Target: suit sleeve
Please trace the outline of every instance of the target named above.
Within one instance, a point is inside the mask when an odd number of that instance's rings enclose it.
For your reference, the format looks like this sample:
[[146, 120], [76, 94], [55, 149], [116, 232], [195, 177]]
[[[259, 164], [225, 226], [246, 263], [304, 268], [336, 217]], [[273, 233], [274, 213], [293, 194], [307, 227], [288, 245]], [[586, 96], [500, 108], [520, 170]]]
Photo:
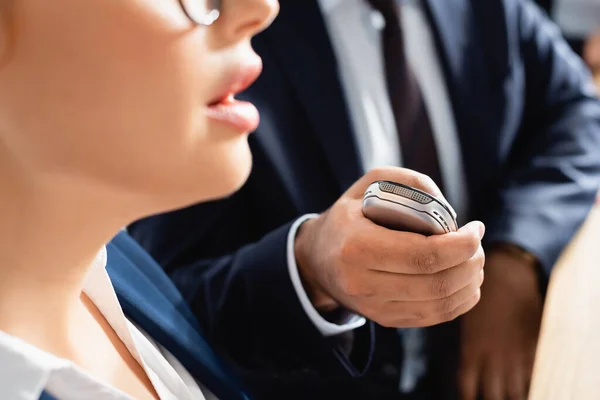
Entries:
[[[368, 367], [367, 363], [352, 363], [346, 350], [346, 335], [327, 337], [320, 332], [304, 310], [290, 277], [287, 250], [288, 235], [293, 222], [278, 227], [262, 237], [252, 229], [252, 219], [255, 214], [246, 210], [247, 200], [243, 190], [229, 199], [213, 203], [198, 205], [187, 209], [137, 222], [129, 227], [130, 234], [147, 249], [167, 271], [188, 302], [199, 319], [205, 336], [211, 345], [236, 368], [250, 388], [262, 398], [276, 397], [280, 387], [284, 392], [296, 387], [300, 394], [305, 390], [327, 391], [322, 385], [341, 386], [340, 383], [361, 376]], [[371, 351], [371, 334], [360, 342]], [[368, 323], [362, 330], [371, 331], [373, 327]]]
[[571, 51], [556, 27], [538, 7], [528, 0], [504, 1], [508, 10], [509, 24], [518, 21], [518, 37], [520, 56], [524, 64], [526, 85], [523, 123], [506, 169], [496, 203], [485, 220], [487, 227], [486, 242], [506, 242], [516, 244], [534, 254], [540, 261], [547, 278], [560, 253], [582, 223], [594, 202], [595, 195], [600, 185], [600, 107], [590, 75], [580, 59]]

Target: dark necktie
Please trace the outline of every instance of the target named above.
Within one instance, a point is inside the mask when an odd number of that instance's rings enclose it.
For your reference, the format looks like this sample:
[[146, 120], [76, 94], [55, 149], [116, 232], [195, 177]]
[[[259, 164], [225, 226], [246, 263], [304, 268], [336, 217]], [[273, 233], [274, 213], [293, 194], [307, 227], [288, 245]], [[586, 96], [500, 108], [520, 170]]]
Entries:
[[368, 0], [374, 9], [380, 12], [385, 20], [385, 28], [382, 33], [382, 39], [387, 86], [396, 126], [402, 150], [403, 166], [429, 176], [442, 188], [442, 182], [437, 152], [428, 115], [419, 86], [406, 58], [403, 34], [400, 22], [400, 10], [395, 0]]
[[[430, 176], [443, 191], [443, 186], [434, 139], [428, 115], [420, 89], [406, 58], [403, 34], [400, 21], [400, 10], [395, 0], [368, 0], [374, 9], [380, 12], [385, 20], [385, 28], [382, 33], [382, 39], [387, 87], [402, 150], [403, 166]], [[423, 329], [399, 329], [403, 352], [403, 364], [401, 368], [402, 374], [400, 378], [399, 388], [400, 392], [409, 393], [413, 391], [426, 372], [427, 366], [425, 351], [425, 333]]]

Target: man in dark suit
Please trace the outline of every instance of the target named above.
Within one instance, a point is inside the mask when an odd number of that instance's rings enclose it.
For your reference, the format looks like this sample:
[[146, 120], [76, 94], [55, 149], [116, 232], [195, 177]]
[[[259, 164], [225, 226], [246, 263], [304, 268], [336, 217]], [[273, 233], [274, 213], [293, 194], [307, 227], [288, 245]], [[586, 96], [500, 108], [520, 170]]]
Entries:
[[[242, 96], [256, 103], [263, 117], [259, 130], [250, 138], [255, 167], [245, 188], [228, 199], [145, 220], [133, 225], [129, 231], [161, 262], [191, 304], [212, 343], [238, 367], [249, 385], [265, 398], [279, 398], [276, 393], [287, 393], [286, 398], [399, 398], [399, 392], [419, 388], [429, 390], [429, 398], [440, 398], [451, 393], [445, 384], [456, 381], [452, 360], [459, 362], [458, 385], [463, 399], [474, 399], [479, 390], [486, 400], [526, 398], [541, 314], [543, 289], [556, 259], [587, 214], [600, 182], [600, 107], [588, 73], [538, 7], [528, 0], [430, 0], [402, 2], [400, 15], [390, 11], [390, 1], [282, 0], [280, 18], [253, 43], [264, 62], [264, 75]], [[420, 345], [410, 331], [387, 329], [431, 325], [431, 320], [401, 318], [405, 302], [389, 301], [418, 290], [400, 268], [411, 260], [429, 273], [442, 261], [435, 247], [416, 260], [410, 246], [413, 236], [393, 242], [383, 240], [360, 212], [360, 201], [344, 193], [364, 172], [382, 165], [400, 165], [426, 173], [441, 186], [463, 221], [478, 219], [486, 223], [486, 280], [479, 305], [460, 320], [460, 336], [454, 323], [429, 331], [425, 345], [430, 357], [424, 365], [418, 351]], [[383, 265], [394, 273], [369, 274]], [[257, 331], [270, 340], [255, 343]], [[450, 294], [445, 282], [436, 292]], [[385, 178], [386, 170], [369, 176]], [[442, 354], [447, 350], [460, 349], [458, 354]], [[400, 254], [390, 263], [391, 250]], [[366, 323], [355, 312], [374, 321]], [[430, 374], [418, 381], [425, 368]]]

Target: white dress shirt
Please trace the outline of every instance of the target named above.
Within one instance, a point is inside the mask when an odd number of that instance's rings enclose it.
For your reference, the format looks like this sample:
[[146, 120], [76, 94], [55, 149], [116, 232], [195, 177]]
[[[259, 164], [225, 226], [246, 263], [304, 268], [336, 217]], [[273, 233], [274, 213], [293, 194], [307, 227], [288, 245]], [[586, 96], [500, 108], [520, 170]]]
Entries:
[[[387, 90], [381, 36], [385, 21], [380, 13], [372, 9], [366, 0], [319, 0], [320, 5], [338, 63], [342, 86], [346, 98], [359, 152], [365, 172], [379, 166], [402, 166], [401, 152], [392, 109]], [[421, 4], [419, 0], [397, 1], [402, 8], [402, 25], [405, 37], [405, 48], [408, 60], [420, 86], [429, 116], [437, 148], [446, 197], [453, 206], [459, 217], [467, 210], [467, 193], [461, 153], [454, 117], [444, 77], [430, 27]], [[366, 319], [350, 313], [344, 320], [334, 324], [324, 319], [314, 308], [303, 288], [294, 254], [294, 242], [297, 230], [302, 223], [317, 215], [306, 215], [296, 221], [290, 230], [288, 238], [288, 264], [291, 278], [303, 308], [319, 331], [328, 336], [343, 333], [364, 325]]]
[[[132, 397], [98, 380], [69, 360], [59, 358], [20, 339], [0, 331], [0, 398], [8, 400], [38, 400], [43, 390], [60, 400], [134, 400]], [[125, 318], [105, 268], [106, 262], [106, 250], [102, 249], [84, 281], [83, 290], [103, 315], [132, 355], [143, 368], [161, 400], [203, 400], [216, 398], [205, 389], [201, 390], [199, 385], [190, 374], [166, 349], [154, 342], [152, 338]]]
[[555, 0], [555, 5], [552, 11], [552, 16], [561, 29], [565, 37], [585, 39], [596, 30], [600, 28], [600, 0]]

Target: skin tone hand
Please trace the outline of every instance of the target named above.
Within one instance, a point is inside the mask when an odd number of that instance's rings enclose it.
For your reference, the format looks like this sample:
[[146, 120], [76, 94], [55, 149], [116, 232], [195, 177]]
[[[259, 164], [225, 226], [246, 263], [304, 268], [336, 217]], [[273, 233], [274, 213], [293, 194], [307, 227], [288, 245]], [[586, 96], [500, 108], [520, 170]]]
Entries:
[[375, 169], [368, 173], [354, 185], [328, 210], [318, 218], [304, 223], [298, 233], [295, 244], [295, 251], [300, 273], [309, 296], [319, 312], [330, 311], [341, 306], [364, 316], [386, 327], [418, 327], [429, 326], [454, 319], [473, 308], [480, 298], [480, 287], [483, 281], [484, 254], [481, 245], [485, 227], [479, 222], [472, 222], [457, 232], [438, 236], [426, 237], [418, 234], [388, 230], [375, 224], [362, 215], [362, 200], [365, 189], [373, 182], [379, 180], [390, 180], [416, 187], [441, 197], [439, 190], [428, 177], [409, 170], [398, 168]]
[[475, 400], [481, 398], [485, 400], [526, 400], [533, 366], [542, 313], [543, 300], [539, 290], [535, 261], [518, 257], [505, 250], [494, 250], [487, 255], [486, 267], [486, 281], [482, 288], [483, 296], [481, 301], [472, 311], [461, 318], [461, 356], [458, 380], [462, 400]]

